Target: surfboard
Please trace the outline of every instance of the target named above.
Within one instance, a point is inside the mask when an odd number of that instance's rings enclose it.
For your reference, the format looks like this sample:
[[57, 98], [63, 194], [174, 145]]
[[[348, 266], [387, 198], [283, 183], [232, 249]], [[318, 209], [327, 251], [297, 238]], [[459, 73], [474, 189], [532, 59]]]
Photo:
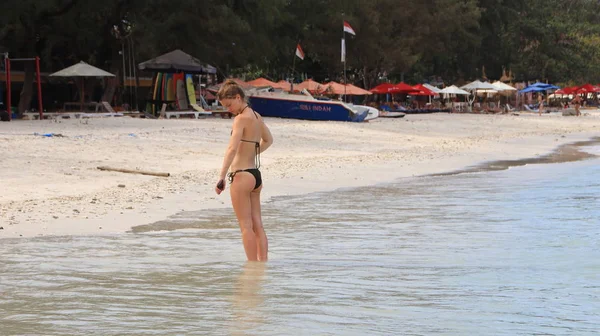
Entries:
[[188, 102], [187, 102], [185, 86], [184, 81], [180, 79], [178, 79], [176, 83], [177, 100], [179, 109], [184, 110], [188, 109]]
[[175, 99], [175, 86], [173, 82], [173, 75], [169, 73], [166, 86], [167, 87], [166, 92], [167, 90], [166, 99], [166, 100], [170, 101], [174, 101]]
[[204, 112], [204, 109], [197, 105], [195, 90], [193, 83], [192, 75], [188, 73], [185, 77], [186, 83], [187, 94], [190, 106], [195, 110], [200, 112]]
[[166, 90], [167, 80], [168, 74], [164, 74], [162, 79], [161, 88], [161, 93], [160, 98], [161, 96], [161, 101], [162, 101], [166, 100]]
[[[174, 99], [176, 103], [177, 107], [178, 110], [182, 110], [182, 107], [180, 103], [180, 99], [186, 99], [187, 101], [187, 97], [185, 97], [185, 90], [181, 92], [179, 91], [177, 82], [179, 81], [183, 81], [185, 76], [181, 73], [175, 73], [172, 78], [172, 82], [174, 95]], [[184, 94], [184, 97], [181, 96], [182, 92]]]
[[155, 114], [156, 112], [156, 103], [155, 103], [158, 98], [160, 84], [162, 80], [162, 73], [157, 73], [154, 89], [153, 95], [152, 96], [152, 100], [154, 101], [152, 104], [152, 114]]

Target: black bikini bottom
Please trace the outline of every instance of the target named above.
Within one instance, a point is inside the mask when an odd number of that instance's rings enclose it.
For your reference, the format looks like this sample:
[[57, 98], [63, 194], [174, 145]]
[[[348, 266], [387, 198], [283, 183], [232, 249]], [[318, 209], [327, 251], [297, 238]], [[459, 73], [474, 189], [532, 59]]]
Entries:
[[262, 184], [262, 180], [260, 171], [256, 168], [251, 168], [249, 169], [239, 170], [232, 172], [228, 174], [230, 184], [232, 183], [236, 174], [240, 172], [247, 172], [253, 175], [255, 179], [255, 185], [254, 189], [255, 189], [259, 188]]

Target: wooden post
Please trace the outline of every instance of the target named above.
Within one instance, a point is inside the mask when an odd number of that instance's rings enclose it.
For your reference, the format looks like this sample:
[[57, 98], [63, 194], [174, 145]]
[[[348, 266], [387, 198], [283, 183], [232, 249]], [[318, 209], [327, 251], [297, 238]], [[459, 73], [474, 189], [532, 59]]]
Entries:
[[137, 174], [148, 175], [164, 177], [169, 177], [170, 173], [153, 172], [140, 170], [124, 169], [120, 168], [116, 168], [105, 166], [100, 166], [96, 168], [104, 171], [113, 171], [125, 173]]
[[12, 109], [11, 104], [12, 106], [11, 97], [12, 93], [11, 92], [11, 72], [10, 68], [11, 62], [10, 64], [10, 60], [7, 55], [5, 59], [6, 65], [6, 79], [7, 85], [6, 83], [7, 91], [7, 109], [10, 121], [12, 118]]
[[37, 80], [38, 96], [38, 100], [39, 116], [40, 120], [43, 120], [43, 110], [42, 95], [41, 84], [40, 63], [40, 58], [36, 56], [35, 59], [36, 66]]
[[165, 113], [167, 105], [166, 103], [163, 103], [162, 106], [159, 117], [159, 119], [163, 119], [166, 118]]

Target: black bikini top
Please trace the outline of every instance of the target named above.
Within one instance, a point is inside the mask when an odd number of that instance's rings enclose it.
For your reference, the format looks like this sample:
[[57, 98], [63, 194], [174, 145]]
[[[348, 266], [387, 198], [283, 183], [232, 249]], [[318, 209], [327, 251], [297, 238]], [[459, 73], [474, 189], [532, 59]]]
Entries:
[[[255, 164], [257, 169], [260, 168], [260, 144], [259, 142], [242, 139], [239, 141], [250, 143], [254, 143], [255, 145]], [[246, 105], [239, 114], [241, 114], [250, 106]], [[253, 111], [256, 118], [257, 120], [258, 118], [258, 116], [256, 112], [254, 111]]]

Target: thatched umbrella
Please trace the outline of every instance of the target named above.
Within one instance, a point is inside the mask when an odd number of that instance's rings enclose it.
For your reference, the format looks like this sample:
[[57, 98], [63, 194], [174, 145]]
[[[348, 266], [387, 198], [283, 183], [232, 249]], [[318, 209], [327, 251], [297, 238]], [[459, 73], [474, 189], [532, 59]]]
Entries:
[[85, 110], [83, 109], [84, 103], [84, 85], [85, 77], [114, 77], [115, 75], [81, 61], [80, 63], [76, 64], [54, 73], [50, 74], [51, 77], [77, 77], [80, 81], [80, 88], [81, 92], [80, 95], [80, 107], [82, 112]]

